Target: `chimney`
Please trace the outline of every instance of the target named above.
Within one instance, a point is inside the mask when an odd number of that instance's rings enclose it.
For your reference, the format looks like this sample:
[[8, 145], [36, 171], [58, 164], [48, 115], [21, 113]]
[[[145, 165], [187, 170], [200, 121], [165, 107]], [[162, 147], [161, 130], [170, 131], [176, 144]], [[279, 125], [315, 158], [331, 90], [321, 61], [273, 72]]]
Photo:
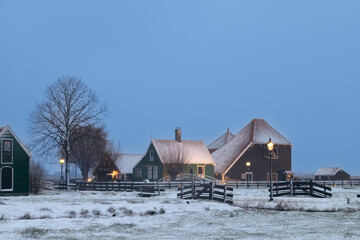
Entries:
[[180, 143], [181, 141], [181, 128], [179, 127], [178, 126], [175, 130], [175, 140]]

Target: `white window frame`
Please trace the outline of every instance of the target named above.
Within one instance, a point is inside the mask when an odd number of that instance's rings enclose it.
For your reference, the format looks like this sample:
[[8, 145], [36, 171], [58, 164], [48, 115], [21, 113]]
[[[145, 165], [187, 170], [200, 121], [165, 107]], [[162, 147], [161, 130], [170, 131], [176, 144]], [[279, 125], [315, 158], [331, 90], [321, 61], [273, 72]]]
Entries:
[[156, 180], [158, 179], [158, 166], [153, 166], [153, 179]]
[[[4, 166], [1, 168], [0, 169], [0, 191], [5, 192], [15, 191], [14, 190], [14, 171], [13, 167], [9, 166]], [[2, 172], [3, 168], [10, 168], [12, 171], [11, 188], [12, 187], [11, 189], [3, 189], [1, 188], [2, 186]]]
[[[6, 139], [2, 138], [0, 142], [1, 142], [1, 164], [13, 164], [13, 156], [14, 150], [13, 152], [14, 147], [14, 143], [13, 139]], [[3, 162], [4, 155], [3, 152], [3, 145], [4, 147], [3, 141], [11, 141], [11, 162]]]
[[147, 178], [148, 180], [152, 180], [153, 179], [152, 176], [153, 175], [152, 166], [147, 166]]
[[154, 150], [152, 149], [150, 149], [150, 161], [153, 162], [154, 160]]

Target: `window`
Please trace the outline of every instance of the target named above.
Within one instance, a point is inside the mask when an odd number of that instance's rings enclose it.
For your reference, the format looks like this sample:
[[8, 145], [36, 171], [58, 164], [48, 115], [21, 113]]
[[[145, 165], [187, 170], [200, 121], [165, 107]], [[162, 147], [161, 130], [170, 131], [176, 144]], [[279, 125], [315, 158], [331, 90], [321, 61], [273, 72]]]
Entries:
[[245, 180], [252, 181], [253, 181], [253, 172], [246, 172], [245, 175]]
[[154, 150], [150, 150], [150, 161], [154, 161]]
[[3, 140], [2, 149], [2, 162], [5, 163], [12, 163], [12, 157], [13, 147], [12, 140]]
[[136, 171], [136, 177], [141, 178], [142, 178], [142, 169], [141, 168], [137, 168]]
[[279, 148], [275, 147], [273, 149], [273, 159], [278, 159], [278, 149]]
[[[277, 173], [273, 173], [272, 176], [272, 180], [274, 181], [278, 181], [278, 174]], [[267, 181], [270, 181], [270, 173], [267, 173]]]
[[13, 169], [10, 167], [3, 167], [1, 170], [1, 190], [4, 191], [8, 191], [13, 189]]
[[147, 169], [147, 179], [150, 179], [148, 180], [152, 179], [152, 166], [148, 166]]
[[198, 176], [204, 177], [205, 173], [205, 166], [198, 166], [198, 172], [197, 170]]
[[153, 166], [153, 179], [158, 179], [158, 166]]

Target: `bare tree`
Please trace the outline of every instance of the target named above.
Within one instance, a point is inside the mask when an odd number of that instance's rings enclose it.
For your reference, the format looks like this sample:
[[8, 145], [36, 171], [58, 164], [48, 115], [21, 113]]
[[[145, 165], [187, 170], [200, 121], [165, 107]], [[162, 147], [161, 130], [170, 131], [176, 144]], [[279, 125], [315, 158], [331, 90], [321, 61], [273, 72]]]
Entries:
[[94, 91], [89, 88], [83, 81], [75, 77], [67, 76], [63, 76], [45, 89], [45, 100], [41, 103], [37, 103], [35, 108], [30, 115], [30, 130], [34, 137], [34, 141], [40, 154], [45, 156], [55, 152], [63, 152], [65, 161], [65, 174], [67, 189], [69, 189], [69, 163], [70, 151], [72, 143], [76, 141], [75, 131], [77, 127], [92, 126], [98, 124], [106, 112], [108, 108], [106, 104], [100, 104]]
[[74, 135], [77, 140], [73, 143], [71, 147], [70, 162], [74, 163], [80, 169], [83, 179], [87, 180], [90, 169], [94, 168], [105, 158], [107, 150], [107, 134], [104, 127], [98, 127], [86, 126], [84, 127], [79, 127], [75, 130]]
[[175, 181], [178, 174], [182, 172], [185, 168], [185, 164], [187, 164], [189, 160], [190, 156], [190, 152], [188, 147], [175, 143], [177, 144], [169, 146], [163, 154], [162, 153], [164, 167], [165, 167], [169, 175], [170, 175], [171, 181]]
[[30, 163], [29, 178], [30, 192], [36, 194], [40, 192], [43, 180], [44, 180], [46, 173], [45, 169], [44, 168], [40, 163], [36, 162], [32, 159], [31, 158]]

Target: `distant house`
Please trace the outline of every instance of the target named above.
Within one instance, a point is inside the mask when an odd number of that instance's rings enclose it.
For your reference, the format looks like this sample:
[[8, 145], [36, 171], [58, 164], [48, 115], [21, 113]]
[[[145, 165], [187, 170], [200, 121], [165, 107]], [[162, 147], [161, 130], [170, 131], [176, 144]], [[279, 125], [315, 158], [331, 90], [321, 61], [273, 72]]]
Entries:
[[315, 180], [350, 180], [350, 175], [339, 167], [327, 167], [325, 168], [319, 168], [315, 174]]
[[211, 143], [207, 146], [209, 150], [210, 153], [212, 153], [226, 144], [231, 140], [234, 138], [234, 134], [232, 134], [229, 130], [229, 128], [227, 128], [227, 131], [217, 139]]
[[8, 124], [4, 127], [0, 127], [0, 157], [1, 161], [0, 166], [0, 195], [29, 195], [29, 161], [31, 157], [31, 153], [27, 148], [21, 141], [10, 127]]
[[[270, 137], [275, 145], [274, 149], [275, 155], [273, 159], [273, 180], [288, 180], [292, 178], [294, 174], [291, 170], [291, 152], [292, 144], [284, 137], [272, 127], [263, 119], [253, 119], [229, 141], [211, 154], [215, 164], [215, 174], [218, 179], [246, 180], [248, 176], [250, 180], [257, 180], [262, 181], [270, 179], [270, 164], [268, 155], [267, 144]], [[252, 162], [249, 171], [246, 165], [246, 162]]]
[[132, 179], [133, 169], [135, 166], [141, 159], [145, 155], [141, 154], [117, 154], [113, 157], [114, 160], [107, 158], [103, 161], [94, 169], [93, 174], [97, 181], [113, 181], [117, 180], [126, 181], [131, 181]]
[[181, 129], [175, 129], [175, 140], [161, 140], [153, 139], [150, 144], [146, 153], [139, 163], [135, 166], [133, 176], [134, 181], [140, 181], [147, 179], [152, 181], [161, 179], [170, 175], [168, 171], [170, 165], [179, 164], [184, 165], [181, 173], [192, 174], [196, 174], [200, 176], [214, 176], [214, 162], [204, 142], [202, 141], [197, 141], [181, 140]]

